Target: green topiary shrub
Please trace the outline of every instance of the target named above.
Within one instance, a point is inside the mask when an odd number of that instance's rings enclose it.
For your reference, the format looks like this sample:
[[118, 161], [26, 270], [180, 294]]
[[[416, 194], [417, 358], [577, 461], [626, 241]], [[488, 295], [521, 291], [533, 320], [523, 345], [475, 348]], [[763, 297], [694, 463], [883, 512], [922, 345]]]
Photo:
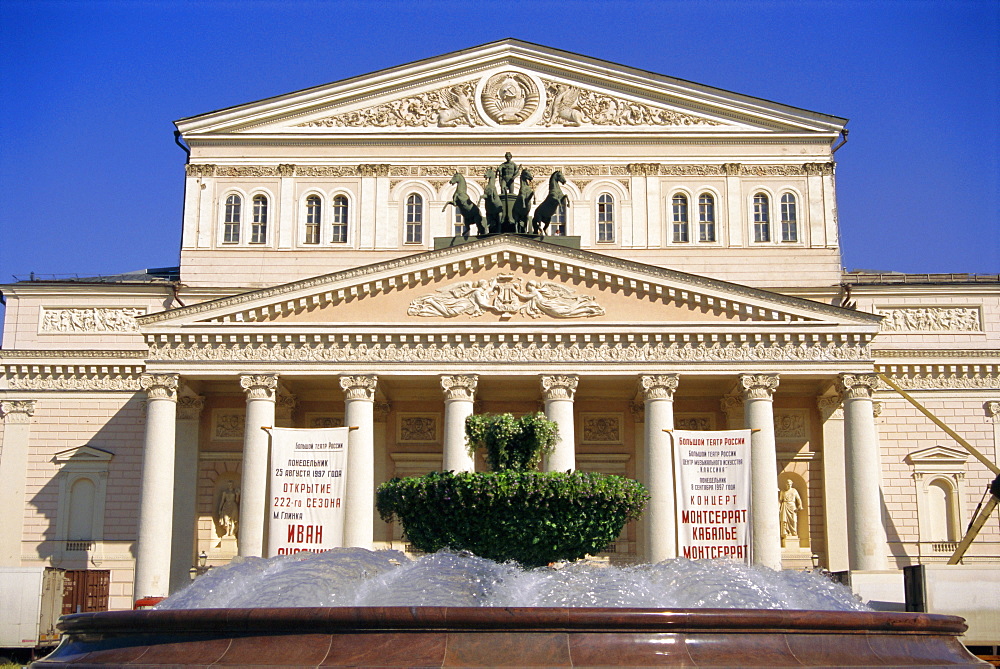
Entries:
[[480, 449], [485, 449], [487, 463], [492, 471], [529, 471], [537, 468], [543, 456], [552, 451], [558, 438], [558, 425], [540, 413], [525, 415], [517, 419], [511, 413], [470, 415], [466, 420], [465, 430], [470, 454]]
[[636, 481], [620, 477], [589, 473], [503, 471], [490, 473], [435, 472], [422, 477], [394, 479], [380, 486], [377, 495], [377, 508], [384, 521], [397, 518], [403, 523], [408, 540], [420, 550], [431, 553], [444, 548], [469, 551], [479, 556], [502, 562], [513, 559], [525, 567], [543, 566], [552, 562], [577, 559], [597, 553], [617, 538], [626, 522], [639, 517], [648, 498], [645, 489]]

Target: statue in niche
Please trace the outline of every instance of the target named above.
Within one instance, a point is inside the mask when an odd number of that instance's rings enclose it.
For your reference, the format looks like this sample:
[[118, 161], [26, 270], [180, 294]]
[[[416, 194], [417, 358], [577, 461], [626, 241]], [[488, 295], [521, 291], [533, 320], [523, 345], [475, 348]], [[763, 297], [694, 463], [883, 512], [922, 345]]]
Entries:
[[238, 524], [240, 496], [240, 491], [236, 489], [232, 480], [227, 482], [227, 487], [220, 492], [216, 521], [223, 533], [222, 537], [236, 537]]
[[512, 161], [512, 155], [509, 151], [505, 153], [505, 162], [498, 166], [496, 172], [500, 179], [501, 191], [501, 195], [509, 195], [514, 193], [514, 184], [517, 179], [520, 169], [518, 165]]
[[464, 224], [462, 236], [468, 237], [472, 224], [476, 226], [478, 236], [485, 234], [482, 214], [477, 205], [468, 197], [466, 181], [461, 173], [455, 172], [449, 183], [456, 185], [456, 190], [451, 200], [445, 203], [442, 211], [446, 210], [449, 205], [455, 206], [461, 214]]
[[803, 504], [800, 495], [794, 487], [791, 479], [785, 480], [785, 490], [779, 490], [781, 537], [798, 537], [798, 512], [803, 508]]

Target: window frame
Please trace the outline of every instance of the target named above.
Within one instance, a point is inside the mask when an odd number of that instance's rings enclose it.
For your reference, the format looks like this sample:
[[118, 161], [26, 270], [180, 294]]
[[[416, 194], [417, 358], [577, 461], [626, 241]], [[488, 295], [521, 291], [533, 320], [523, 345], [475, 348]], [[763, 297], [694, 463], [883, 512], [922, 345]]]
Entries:
[[[772, 243], [771, 227], [771, 202], [772, 198], [771, 194], [762, 189], [755, 189], [751, 199], [751, 206], [752, 238], [754, 244], [768, 244]], [[760, 204], [764, 204], [762, 209]]]
[[[718, 226], [717, 205], [718, 199], [717, 194], [709, 190], [702, 190], [698, 195], [698, 231], [697, 242], [700, 244], [718, 244]], [[711, 220], [706, 219], [704, 212], [705, 203], [703, 201], [707, 197], [710, 201], [709, 205], [711, 208]], [[711, 233], [710, 237], [706, 234], [706, 230], [710, 230]]]
[[[236, 245], [240, 244], [242, 235], [242, 212], [244, 197], [242, 193], [233, 191], [224, 194], [222, 210], [222, 215], [221, 238], [220, 243], [226, 245]], [[239, 202], [231, 202], [235, 198]]]
[[247, 243], [251, 245], [265, 245], [268, 243], [270, 208], [270, 199], [268, 195], [262, 192], [256, 192], [251, 197], [251, 208], [250, 235]]
[[[322, 241], [324, 198], [320, 194], [313, 192], [306, 194], [304, 201], [304, 220], [303, 245], [314, 246], [322, 245]], [[310, 211], [315, 208], [311, 203], [314, 199], [317, 203], [315, 207], [316, 211]], [[314, 236], [314, 241], [310, 238]]]
[[[798, 198], [795, 192], [789, 191], [784, 191], [780, 194], [779, 203], [779, 213], [781, 229], [781, 243], [797, 243], [800, 241], [799, 236], [798, 213]], [[787, 217], [790, 203], [791, 217]], [[791, 202], [785, 202], [790, 197]]]
[[[423, 245], [424, 218], [425, 208], [425, 196], [418, 192], [412, 190], [408, 191], [404, 200], [404, 209], [403, 214], [404, 226], [403, 235], [404, 245]], [[419, 205], [419, 210], [411, 209], [414, 205]], [[414, 202], [415, 197], [420, 202]]]
[[671, 207], [671, 244], [689, 244], [691, 241], [690, 228], [690, 199], [687, 193], [682, 191], [677, 191], [670, 197]]
[[329, 228], [330, 239], [329, 244], [345, 245], [349, 243], [350, 237], [350, 232], [351, 200], [346, 193], [338, 192], [332, 196], [330, 203], [331, 214]]
[[614, 194], [606, 190], [602, 190], [598, 195], [596, 200], [595, 219], [596, 226], [595, 228], [596, 236], [595, 240], [597, 244], [612, 244], [616, 243], [615, 198]]

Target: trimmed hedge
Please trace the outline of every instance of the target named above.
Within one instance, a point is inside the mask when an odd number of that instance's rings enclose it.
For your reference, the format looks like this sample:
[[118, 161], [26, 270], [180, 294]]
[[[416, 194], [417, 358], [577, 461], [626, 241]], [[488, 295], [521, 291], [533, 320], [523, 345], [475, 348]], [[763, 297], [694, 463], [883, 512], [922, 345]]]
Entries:
[[383, 520], [390, 523], [394, 517], [401, 521], [409, 541], [421, 551], [433, 552], [446, 548], [469, 551], [479, 556], [502, 562], [513, 560], [525, 567], [543, 566], [552, 562], [578, 559], [599, 552], [618, 537], [625, 523], [640, 516], [648, 496], [642, 485], [631, 479], [594, 473], [501, 471], [486, 473], [434, 472], [422, 477], [394, 479], [380, 486], [377, 492], [377, 508]]
[[478, 449], [485, 449], [487, 464], [492, 471], [529, 471], [537, 469], [543, 456], [551, 452], [559, 438], [558, 425], [540, 413], [524, 415], [517, 419], [510, 413], [497, 414], [479, 414], [467, 416], [465, 426], [468, 449], [473, 456]]

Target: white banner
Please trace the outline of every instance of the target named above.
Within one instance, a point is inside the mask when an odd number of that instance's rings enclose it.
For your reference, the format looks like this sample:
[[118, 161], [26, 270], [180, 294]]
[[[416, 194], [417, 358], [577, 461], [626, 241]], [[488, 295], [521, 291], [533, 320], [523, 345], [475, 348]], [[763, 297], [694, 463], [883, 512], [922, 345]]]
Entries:
[[269, 514], [268, 557], [303, 552], [320, 552], [343, 545], [344, 504], [348, 427], [321, 429], [270, 428], [271, 442]]
[[729, 559], [749, 563], [750, 530], [749, 519], [750, 487], [750, 429], [726, 431], [672, 431], [674, 442], [674, 461], [678, 546], [678, 556], [691, 559]]

